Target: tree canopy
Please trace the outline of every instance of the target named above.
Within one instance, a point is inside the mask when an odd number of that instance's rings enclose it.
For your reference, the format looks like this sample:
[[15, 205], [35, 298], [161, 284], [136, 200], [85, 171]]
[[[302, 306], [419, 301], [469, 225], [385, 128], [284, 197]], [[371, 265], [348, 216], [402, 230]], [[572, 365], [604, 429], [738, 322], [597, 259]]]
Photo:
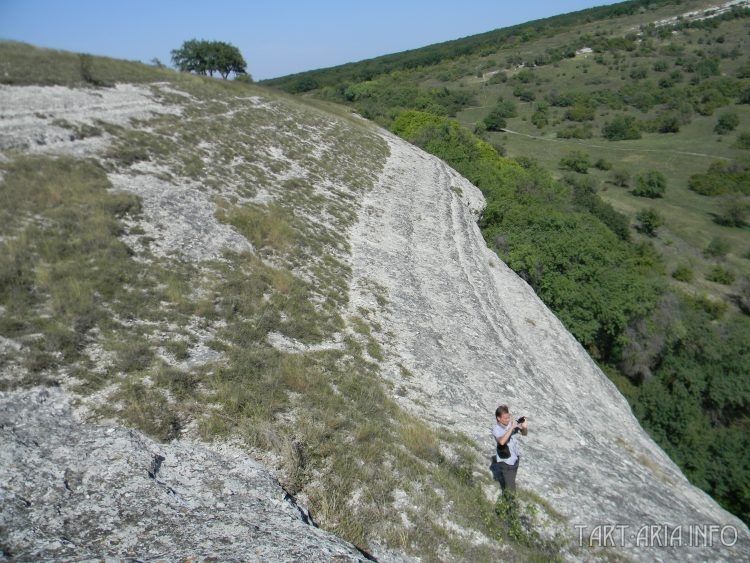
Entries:
[[212, 76], [217, 72], [226, 80], [231, 73], [238, 75], [246, 74], [246, 63], [239, 49], [228, 43], [217, 41], [211, 41], [192, 39], [183, 43], [182, 47], [171, 51], [172, 62], [180, 71]]

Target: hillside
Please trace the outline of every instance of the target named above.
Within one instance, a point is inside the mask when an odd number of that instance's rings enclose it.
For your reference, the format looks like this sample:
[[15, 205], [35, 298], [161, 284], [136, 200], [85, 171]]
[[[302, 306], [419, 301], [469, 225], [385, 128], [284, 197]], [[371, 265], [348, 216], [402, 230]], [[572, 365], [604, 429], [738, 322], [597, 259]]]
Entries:
[[[750, 6], [746, 1], [630, 1], [532, 22], [406, 52], [266, 81], [270, 86], [347, 105], [449, 163], [481, 189], [489, 204], [479, 223], [488, 245], [537, 292], [625, 395], [642, 424], [695, 483], [744, 520], [750, 519], [748, 432], [750, 425], [750, 352], [746, 346], [750, 325], [750, 172]], [[707, 428], [717, 439], [699, 448]]]
[[[364, 558], [348, 542], [382, 560], [654, 559], [735, 560], [750, 556], [748, 528], [693, 485], [640, 427], [623, 397], [531, 288], [488, 248], [477, 223], [486, 203], [479, 189], [441, 160], [339, 107], [284, 95], [259, 86], [214, 81], [128, 63], [1, 43], [4, 83], [0, 88], [0, 344], [2, 495], [14, 503], [0, 521], [2, 556], [23, 560], [74, 557], [202, 557], [274, 552], [269, 557], [298, 557], [294, 543], [303, 537], [311, 558]], [[501, 501], [488, 469], [494, 408], [504, 401], [529, 417], [532, 429], [525, 445], [518, 506]], [[636, 545], [636, 531], [669, 524], [691, 534], [695, 525], [737, 530], [732, 545]], [[633, 530], [624, 545], [599, 549], [579, 540], [578, 531], [613, 521]], [[175, 530], [153, 531], [165, 522], [190, 521], [191, 539], [182, 546], [163, 541]], [[128, 493], [154, 500], [160, 519], [128, 507]], [[324, 530], [304, 530], [298, 502]], [[263, 520], [255, 511], [272, 514], [280, 529], [259, 529]], [[113, 466], [100, 473], [82, 461], [91, 456]], [[221, 523], [203, 527], [200, 520], [213, 510], [221, 513]], [[296, 502], [283, 498], [272, 476]]]

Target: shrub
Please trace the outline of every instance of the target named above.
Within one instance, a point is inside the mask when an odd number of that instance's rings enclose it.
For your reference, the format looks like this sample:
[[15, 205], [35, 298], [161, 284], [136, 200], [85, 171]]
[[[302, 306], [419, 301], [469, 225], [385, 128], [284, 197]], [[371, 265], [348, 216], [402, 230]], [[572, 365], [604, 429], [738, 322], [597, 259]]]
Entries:
[[647, 78], [648, 72], [647, 68], [643, 67], [636, 67], [631, 70], [630, 74], [630, 78], [634, 80], [638, 80]]
[[673, 271], [672, 276], [673, 278], [679, 281], [688, 282], [692, 281], [694, 274], [693, 269], [686, 265], [680, 265]]
[[724, 285], [731, 285], [735, 280], [735, 274], [723, 266], [717, 265], [707, 274], [706, 279], [709, 281], [715, 282]]
[[731, 193], [743, 193], [750, 196], [750, 164], [735, 161], [729, 162], [715, 161], [709, 165], [708, 170], [703, 174], [695, 174], [690, 177], [688, 185], [691, 190], [701, 194], [710, 196]]
[[595, 108], [580, 103], [576, 103], [575, 105], [566, 110], [564, 116], [566, 120], [579, 122], [595, 120]]
[[506, 119], [518, 116], [517, 115], [517, 109], [515, 104], [511, 101], [505, 101], [500, 98], [496, 106], [484, 120], [483, 122], [489, 131], [498, 131], [503, 130], [506, 126]]
[[731, 249], [731, 244], [726, 238], [719, 236], [712, 239], [704, 251], [704, 253], [707, 257], [724, 258]]
[[750, 315], [750, 282], [747, 278], [742, 278], [737, 285], [737, 292], [733, 297], [739, 308], [746, 314]]
[[484, 119], [483, 123], [487, 131], [501, 131], [505, 129], [507, 125], [506, 119], [494, 110]]
[[666, 178], [662, 173], [652, 170], [638, 175], [636, 179], [636, 186], [632, 192], [634, 195], [651, 198], [658, 198], [663, 197], [666, 189]]
[[536, 97], [533, 91], [527, 88], [525, 88], [519, 85], [513, 91], [513, 95], [517, 97], [521, 100], [527, 102], [535, 101]]
[[614, 185], [625, 188], [629, 187], [630, 183], [630, 174], [627, 170], [621, 169], [612, 171], [611, 180]]
[[636, 119], [631, 116], [622, 115], [615, 117], [612, 121], [605, 124], [602, 129], [602, 136], [611, 141], [641, 139], [641, 133], [636, 123]]
[[565, 169], [584, 174], [587, 173], [588, 169], [591, 165], [588, 154], [581, 151], [572, 151], [560, 160], [560, 166]]
[[507, 101], [499, 99], [497, 103], [496, 107], [494, 111], [500, 115], [505, 118], [510, 118], [517, 117], [518, 114], [516, 104], [511, 101]]
[[541, 129], [549, 124], [548, 106], [545, 102], [539, 104], [536, 110], [531, 117], [531, 121], [537, 128]]
[[739, 118], [737, 114], [733, 112], [725, 112], [720, 115], [714, 128], [714, 131], [718, 134], [725, 134], [730, 132], [734, 130], [739, 124]]
[[593, 133], [589, 124], [584, 124], [583, 126], [573, 127], [568, 127], [564, 129], [560, 130], [556, 132], [556, 137], [565, 139], [569, 138], [584, 139], [589, 139], [593, 137]]
[[662, 118], [658, 125], [658, 132], [663, 133], [675, 133], [679, 132], [680, 126], [679, 120], [676, 116], [670, 115]]
[[594, 163], [594, 167], [600, 170], [605, 171], [610, 170], [612, 167], [612, 163], [602, 158], [600, 158]]
[[638, 231], [651, 237], [656, 236], [656, 230], [665, 223], [662, 215], [657, 212], [654, 208], [640, 210], [635, 216], [639, 223], [637, 227]]
[[733, 146], [734, 148], [745, 149], [750, 149], [750, 132], [744, 132], [739, 134], [736, 141]]
[[733, 227], [741, 227], [745, 225], [750, 214], [750, 204], [745, 200], [735, 195], [724, 196], [722, 200], [719, 211], [714, 220], [717, 224]]

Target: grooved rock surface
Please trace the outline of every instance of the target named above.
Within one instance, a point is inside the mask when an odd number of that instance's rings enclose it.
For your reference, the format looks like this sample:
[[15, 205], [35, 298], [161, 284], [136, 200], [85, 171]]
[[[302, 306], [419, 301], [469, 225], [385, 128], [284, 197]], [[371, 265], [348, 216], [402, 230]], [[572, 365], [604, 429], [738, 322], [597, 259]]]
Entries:
[[[352, 304], [376, 309], [372, 286], [385, 288], [389, 300], [385, 311], [375, 320], [382, 325], [388, 360], [384, 370], [400, 390], [395, 396], [412, 412], [473, 437], [489, 457], [495, 448], [491, 434], [496, 406], [506, 402], [515, 416], [529, 416], [529, 436], [522, 439], [522, 459], [516, 484], [539, 495], [568, 520], [566, 528], [576, 543], [581, 534], [586, 545], [597, 524], [621, 525], [628, 555], [638, 559], [750, 560], [750, 537], [746, 526], [691, 483], [639, 425], [624, 398], [531, 288], [488, 249], [476, 222], [484, 201], [479, 190], [441, 161], [390, 135], [391, 155], [377, 187], [365, 196], [359, 222], [351, 235], [353, 271]], [[689, 534], [711, 525], [732, 527], [725, 531], [726, 547], [715, 532], [710, 546], [700, 538], [691, 541]], [[661, 525], [671, 535], [676, 528], [682, 533], [682, 545], [642, 538]]]
[[117, 426], [105, 427], [79, 423], [73, 416], [66, 394], [58, 388], [35, 389], [0, 394], [0, 559], [23, 561], [123, 558], [178, 560], [213, 558], [223, 561], [297, 561], [366, 560], [365, 556], [349, 543], [314, 526], [305, 513], [261, 465], [226, 446], [216, 450], [201, 444], [179, 441], [160, 445], [136, 431]]

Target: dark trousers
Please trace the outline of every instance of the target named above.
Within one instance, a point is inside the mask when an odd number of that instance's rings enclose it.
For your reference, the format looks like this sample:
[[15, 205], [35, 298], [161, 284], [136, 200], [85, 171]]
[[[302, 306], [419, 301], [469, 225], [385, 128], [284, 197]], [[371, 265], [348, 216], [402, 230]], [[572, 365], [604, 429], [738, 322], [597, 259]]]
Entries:
[[520, 458], [512, 465], [502, 462], [498, 462], [495, 460], [491, 466], [494, 480], [499, 482], [503, 491], [515, 491], [516, 487], [515, 482], [516, 474], [519, 466]]

